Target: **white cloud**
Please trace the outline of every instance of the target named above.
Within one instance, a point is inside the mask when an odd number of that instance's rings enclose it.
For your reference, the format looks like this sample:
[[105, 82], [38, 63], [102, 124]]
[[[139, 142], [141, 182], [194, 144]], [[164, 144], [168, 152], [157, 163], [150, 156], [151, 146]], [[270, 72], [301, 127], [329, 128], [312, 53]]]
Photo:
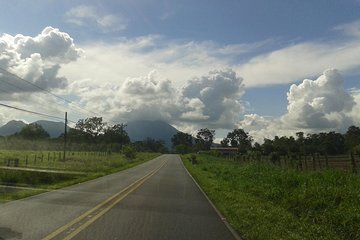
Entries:
[[30, 57], [34, 53], [38, 53], [44, 59], [49, 60], [53, 62], [63, 63], [67, 63], [75, 60], [78, 58], [81, 51], [75, 47], [73, 40], [67, 33], [63, 32], [56, 28], [50, 27], [46, 27], [40, 34], [35, 37], [24, 36], [19, 34], [12, 38], [13, 40], [13, 45], [15, 46], [16, 50], [21, 56], [22, 59]]
[[[195, 99], [203, 103], [201, 106], [204, 121], [198, 120], [201, 122], [205, 122], [209, 127], [213, 126], [219, 128], [233, 127], [235, 122], [239, 119], [244, 110], [243, 104], [240, 100], [244, 92], [244, 86], [242, 83], [243, 79], [237, 76], [235, 72], [231, 70], [224, 71], [213, 71], [209, 73], [209, 75], [199, 78], [195, 78], [189, 81], [188, 83], [182, 91], [182, 96], [188, 99]], [[198, 108], [194, 111], [198, 113]]]
[[342, 76], [336, 71], [338, 70], [328, 69], [316, 80], [311, 80], [305, 79], [300, 85], [292, 85], [288, 93], [288, 113], [283, 117], [283, 121], [292, 126], [302, 128], [342, 129], [348, 126], [351, 121], [348, 116], [355, 104], [353, 97], [344, 89]]
[[[91, 43], [83, 46], [85, 52], [80, 59], [82, 51], [74, 45], [73, 40], [69, 35], [54, 28], [47, 27], [36, 37], [4, 35], [0, 37], [0, 66], [13, 72], [47, 89], [56, 89], [64, 87], [69, 81], [69, 87], [58, 92], [75, 98], [84, 107], [114, 120], [123, 121], [134, 119], [162, 119], [189, 130], [202, 126], [213, 128], [231, 128], [243, 118], [245, 106], [241, 99], [244, 92], [244, 83], [251, 87], [269, 84], [287, 83], [315, 75], [332, 65], [348, 74], [359, 69], [360, 44], [355, 33], [349, 39], [324, 42], [317, 41], [301, 43], [275, 50], [266, 54], [261, 54], [246, 61], [244, 54], [257, 52], [272, 44], [271, 40], [250, 44], [220, 45], [210, 41], [199, 42], [170, 40], [158, 35], [145, 36], [131, 39], [124, 38], [110, 45], [104, 42]], [[315, 131], [323, 128], [339, 129], [350, 123], [359, 123], [359, 95], [356, 89], [350, 93], [343, 89], [341, 80], [335, 71], [330, 71], [316, 80], [306, 80], [290, 89], [288, 113], [281, 118], [270, 118], [253, 115], [248, 115], [238, 124], [259, 137], [293, 133], [298, 130], [311, 129]], [[104, 18], [107, 14], [100, 14], [90, 7], [77, 9], [79, 18], [72, 18], [80, 24], [87, 24], [85, 20], [90, 19], [101, 27], [111, 26], [111, 18]], [[1, 85], [10, 92], [24, 92], [9, 86]], [[11, 82], [11, 76], [3, 72], [1, 78]], [[25, 96], [11, 94], [15, 100]], [[347, 26], [337, 28], [346, 32]], [[229, 69], [236, 70], [212, 71], [216, 69]], [[103, 21], [98, 21], [97, 17], [103, 18]]]
[[[122, 84], [125, 79], [129, 77], [144, 76], [155, 69], [164, 77], [171, 80], [175, 88], [180, 88], [184, 87], [189, 79], [202, 75], [215, 69], [225, 69], [231, 67], [234, 61], [243, 54], [254, 51], [266, 45], [269, 41], [250, 44], [238, 44], [222, 46], [213, 42], [189, 42], [170, 40], [158, 35], [151, 35], [130, 39], [121, 39], [116, 43], [110, 45], [103, 42], [86, 45], [81, 47], [85, 50], [85, 56], [74, 63], [68, 65], [60, 71], [62, 74], [69, 77], [70, 81], [74, 81], [91, 77], [94, 82], [100, 81], [112, 84]], [[242, 75], [237, 72], [240, 77]]]
[[[331, 67], [335, 67], [347, 75], [355, 75], [360, 73], [360, 64], [358, 60], [360, 53], [359, 37], [354, 34], [350, 37], [337, 36], [336, 40], [317, 40], [288, 45], [280, 48], [275, 45], [275, 41], [270, 39], [249, 44], [237, 44], [221, 45], [211, 41], [203, 41], [199, 42], [172, 40], [159, 35], [151, 35], [128, 39], [124, 38], [110, 45], [104, 42], [100, 42], [84, 45], [86, 56], [76, 63], [70, 65], [65, 69], [64, 74], [78, 78], [87, 78], [86, 74], [112, 82], [116, 79], [123, 79], [140, 75], [145, 75], [155, 69], [164, 77], [170, 79], [174, 82], [175, 87], [183, 87], [187, 80], [200, 75], [213, 69], [222, 69], [231, 68], [240, 76], [244, 78], [245, 87], [253, 87], [280, 84], [294, 83], [302, 79], [315, 76], [324, 69]], [[356, 30], [357, 22], [349, 23]], [[338, 30], [348, 28], [344, 26], [338, 26]], [[344, 34], [344, 30], [333, 32]], [[78, 71], [85, 68], [89, 71], [83, 72]]]
[[111, 14], [101, 13], [100, 9], [99, 9], [94, 6], [84, 5], [80, 5], [70, 9], [70, 10], [66, 12], [65, 17], [68, 22], [80, 26], [85, 26], [96, 27], [102, 31], [107, 32], [120, 31], [126, 29], [127, 25], [126, 21], [118, 15], [116, 16]]
[[355, 104], [350, 113], [349, 116], [352, 118], [354, 126], [355, 125], [360, 126], [360, 89], [355, 89], [355, 88], [350, 90], [350, 93], [353, 98], [355, 102]]
[[235, 67], [236, 71], [244, 77], [246, 86], [256, 86], [276, 84], [284, 84], [293, 82], [309, 76], [313, 76], [324, 69], [334, 66], [341, 71], [349, 73], [360, 69], [360, 64], [358, 60], [360, 55], [360, 48], [359, 39], [352, 39], [348, 41], [326, 42], [310, 42], [302, 43], [290, 46], [261, 55], [255, 57], [246, 63]]
[[1, 79], [1, 89], [8, 93], [21, 92], [35, 92], [40, 90], [20, 80], [7, 72], [14, 73], [20, 77], [43, 88], [48, 89], [61, 88], [65, 87], [67, 83], [67, 79], [58, 75], [58, 71], [63, 65], [76, 60], [80, 57], [82, 50], [75, 46], [72, 38], [66, 33], [62, 32], [58, 29], [50, 27], [46, 27], [40, 34], [34, 37], [26, 36], [20, 34], [13, 36], [5, 34], [0, 37], [0, 67], [5, 70], [0, 70], [2, 74]]
[[243, 104], [240, 99], [243, 94], [243, 90], [242, 79], [236, 76], [236, 73], [230, 70], [212, 71], [207, 75], [190, 80], [186, 86], [180, 91], [176, 90], [171, 81], [159, 77], [153, 70], [148, 75], [141, 77], [127, 78], [124, 82], [117, 84], [102, 84], [93, 82], [87, 79], [73, 82], [69, 87], [70, 94], [79, 96], [84, 107], [97, 112], [106, 113], [105, 117], [122, 122], [136, 119], [157, 120], [161, 119], [174, 124], [180, 124], [185, 123], [200, 126], [205, 125], [209, 127], [227, 127], [232, 128], [235, 122], [239, 120], [244, 110]]
[[348, 127], [352, 125], [360, 125], [360, 89], [352, 89], [350, 92], [344, 89], [342, 77], [337, 70], [331, 69], [326, 69], [322, 75], [315, 80], [304, 79], [300, 84], [291, 86], [288, 95], [288, 104], [287, 108], [288, 112], [284, 115], [278, 118], [270, 117], [265, 117], [254, 114], [245, 115], [243, 120], [238, 123], [238, 127], [243, 128], [251, 134], [256, 141], [261, 143], [264, 138], [272, 138], [275, 136], [293, 136], [297, 132], [311, 133], [325, 131], [334, 131], [345, 132]]
[[[350, 36], [360, 37], [360, 20], [359, 20], [352, 22], [343, 24], [341, 25], [336, 26], [334, 29], [335, 30], [342, 32], [347, 35]], [[360, 4], [360, 1], [359, 2]]]

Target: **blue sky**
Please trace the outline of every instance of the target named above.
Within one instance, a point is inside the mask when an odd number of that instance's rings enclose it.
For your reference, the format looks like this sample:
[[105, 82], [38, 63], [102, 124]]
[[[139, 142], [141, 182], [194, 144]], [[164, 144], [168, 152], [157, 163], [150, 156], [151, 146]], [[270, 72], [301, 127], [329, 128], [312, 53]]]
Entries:
[[[248, 127], [248, 131], [258, 131], [253, 126], [270, 128], [270, 122], [282, 121], [282, 128], [314, 131], [327, 129], [331, 126], [317, 129], [303, 119], [296, 125], [285, 124], [291, 103], [286, 97], [292, 84], [301, 85], [304, 79], [316, 80], [328, 68], [339, 69], [345, 91], [357, 101], [360, 73], [360, 56], [359, 52], [360, 38], [360, 0], [337, 0], [297, 1], [293, 0], [253, 1], [232, 0], [220, 1], [184, 1], [152, 0], [133, 1], [129, 0], [115, 1], [0, 1], [2, 12], [0, 16], [0, 33], [14, 36], [18, 34], [34, 39], [39, 36], [37, 41], [52, 31], [56, 35], [67, 34], [63, 41], [71, 40], [74, 45], [65, 50], [69, 59], [61, 61], [57, 57], [46, 58], [46, 50], [31, 49], [32, 53], [40, 52], [41, 65], [45, 70], [49, 65], [56, 66], [53, 85], [47, 83], [53, 91], [68, 98], [77, 100], [76, 104], [103, 113], [115, 121], [126, 121], [137, 118], [153, 119], [157, 117], [172, 123], [185, 131], [194, 131], [197, 127], [206, 126], [218, 129], [230, 129], [234, 127]], [[357, 110], [357, 105], [351, 109], [323, 112], [325, 118], [334, 120], [336, 114], [346, 114], [346, 122], [357, 124], [357, 119], [348, 120]], [[223, 87], [212, 93], [210, 89], [217, 85], [208, 79], [233, 78], [230, 84], [236, 92]], [[158, 98], [143, 97], [150, 93], [174, 96], [172, 101], [158, 102]], [[115, 97], [127, 89], [126, 94], [134, 99], [134, 106], [122, 99], [114, 101]], [[101, 103], [94, 104], [94, 99], [99, 99], [98, 93], [113, 96]], [[328, 89], [325, 95], [313, 96], [308, 105], [314, 107], [317, 100], [328, 96]], [[28, 69], [24, 64], [25, 58], [20, 57], [18, 66], [13, 65], [12, 69]], [[152, 108], [151, 101], [158, 109], [148, 112], [143, 108], [142, 100], [149, 104], [146, 108]], [[256, 119], [248, 126], [244, 122], [250, 115]], [[67, 84], [61, 86], [57, 77], [65, 77]], [[59, 40], [53, 40], [53, 48], [59, 48]], [[48, 25], [57, 30], [42, 32]], [[340, 130], [345, 127], [340, 124], [332, 127]], [[272, 135], [262, 129], [264, 134], [259, 137]], [[118, 113], [109, 109], [110, 107], [119, 109]], [[35, 75], [27, 72], [21, 77]], [[222, 70], [214, 75], [209, 72]], [[231, 109], [227, 112], [223, 110], [226, 106]], [[213, 97], [211, 102], [205, 93]], [[201, 94], [194, 94], [196, 88]], [[51, 108], [43, 111], [57, 111]], [[172, 109], [161, 104], [171, 105]], [[18, 104], [24, 104], [17, 98]], [[3, 117], [2, 123], [8, 118]]]
[[[15, 34], [20, 33], [34, 35], [47, 26], [55, 26], [69, 33], [79, 41], [88, 41], [93, 38], [99, 38], [104, 39], [122, 36], [133, 37], [151, 34], [161, 34], [170, 38], [196, 40], [196, 41], [211, 40], [224, 44], [259, 41], [270, 38], [280, 39], [286, 43], [316, 39], [334, 38], [332, 27], [359, 19], [360, 2], [352, 0], [284, 1], [275, 0], [271, 1], [250, 1], [228, 0], [224, 2], [214, 1], [161, 1], [153, 0], [131, 1], [46, 1], [36, 0], [31, 2], [23, 0], [24, 1], [1, 1], [2, 9], [7, 9], [1, 13], [1, 28], [3, 32]], [[70, 24], [64, 23], [64, 13], [73, 7], [80, 5], [91, 5], [97, 7], [100, 12], [122, 16], [126, 19], [128, 26], [125, 31], [108, 34], [100, 36], [90, 29], [81, 30], [72, 28]]]

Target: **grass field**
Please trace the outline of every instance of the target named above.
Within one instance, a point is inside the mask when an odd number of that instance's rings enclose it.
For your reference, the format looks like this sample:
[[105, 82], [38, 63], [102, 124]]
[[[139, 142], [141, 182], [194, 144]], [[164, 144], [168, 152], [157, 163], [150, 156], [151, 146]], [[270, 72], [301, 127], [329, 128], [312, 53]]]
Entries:
[[245, 163], [236, 163], [221, 158], [208, 155], [196, 155], [198, 164], [191, 164], [187, 156], [182, 156], [185, 165], [217, 207], [225, 216], [230, 223], [238, 232], [243, 239], [360, 239], [360, 178], [347, 172], [328, 170], [313, 172], [304, 172], [288, 169], [284, 169], [267, 164]]
[[[53, 152], [27, 151], [8, 151], [2, 150], [0, 153], [0, 166], [6, 166], [8, 158], [15, 158], [19, 159], [19, 168], [27, 167], [33, 170], [39, 169], [43, 169], [73, 171], [71, 173], [57, 172], [24, 171], [13, 169], [0, 169], [0, 202], [4, 202], [22, 198], [46, 191], [60, 188], [106, 175], [126, 169], [152, 159], [160, 155], [157, 153], [137, 153], [136, 158], [132, 160], [128, 160], [121, 154], [112, 154], [110, 155], [98, 153], [71, 153], [67, 156], [65, 161], [57, 159], [47, 159], [48, 153], [53, 154]], [[39, 158], [35, 160], [35, 154]]]

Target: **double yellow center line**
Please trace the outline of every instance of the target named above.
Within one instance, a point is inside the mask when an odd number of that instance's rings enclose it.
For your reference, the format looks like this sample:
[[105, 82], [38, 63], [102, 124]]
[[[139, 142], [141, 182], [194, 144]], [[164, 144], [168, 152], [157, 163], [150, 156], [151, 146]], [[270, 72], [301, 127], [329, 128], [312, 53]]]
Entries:
[[128, 196], [132, 192], [138, 188], [146, 181], [163, 167], [167, 163], [166, 159], [160, 166], [134, 182], [119, 192], [110, 197], [99, 204], [73, 220], [67, 224], [59, 228], [50, 234], [43, 238], [43, 240], [65, 239], [67, 240], [71, 239], [87, 227], [93, 223], [118, 203]]

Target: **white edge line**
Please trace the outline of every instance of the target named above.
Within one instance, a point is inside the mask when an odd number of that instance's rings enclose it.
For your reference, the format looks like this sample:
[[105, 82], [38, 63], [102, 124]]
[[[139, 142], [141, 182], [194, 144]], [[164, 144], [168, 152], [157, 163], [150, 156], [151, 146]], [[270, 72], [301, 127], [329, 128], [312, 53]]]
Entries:
[[207, 200], [213, 208], [220, 218], [221, 220], [232, 234], [236, 240], [241, 240], [241, 238], [239, 235], [228, 222], [226, 219], [216, 207], [201, 187], [190, 173], [185, 166], [182, 159], [180, 155], [178, 155], [181, 161], [182, 165], [186, 171], [187, 173], [193, 181], [203, 194]]

